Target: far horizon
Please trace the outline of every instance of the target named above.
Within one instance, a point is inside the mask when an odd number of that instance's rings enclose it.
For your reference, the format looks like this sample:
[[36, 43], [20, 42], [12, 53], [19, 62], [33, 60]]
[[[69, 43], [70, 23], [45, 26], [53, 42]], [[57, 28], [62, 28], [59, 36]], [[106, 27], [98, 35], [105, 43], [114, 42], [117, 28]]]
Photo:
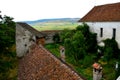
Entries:
[[64, 18], [46, 18], [33, 20], [29, 20], [17, 21], [14, 22], [28, 22], [31, 21], [29, 22], [33, 21], [44, 20], [48, 20], [61, 19], [82, 19], [80, 18], [76, 18], [78, 17], [73, 18], [75, 17], [71, 18], [67, 17], [62, 17]]

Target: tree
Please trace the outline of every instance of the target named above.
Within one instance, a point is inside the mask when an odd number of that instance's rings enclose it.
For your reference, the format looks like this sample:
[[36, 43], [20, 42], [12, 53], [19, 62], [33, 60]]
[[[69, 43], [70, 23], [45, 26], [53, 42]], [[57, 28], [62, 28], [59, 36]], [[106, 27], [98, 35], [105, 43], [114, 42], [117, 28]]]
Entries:
[[64, 42], [64, 44], [66, 51], [66, 56], [74, 58], [75, 61], [78, 61], [84, 58], [85, 54], [86, 54], [85, 43], [84, 37], [80, 31], [76, 32], [73, 36], [70, 37], [72, 38], [66, 38]]
[[59, 43], [60, 42], [60, 38], [59, 33], [55, 33], [55, 36], [54, 34], [53, 39], [54, 43]]
[[83, 25], [79, 25], [76, 29], [77, 31], [81, 31], [84, 36], [85, 40], [86, 50], [88, 53], [96, 53], [97, 51], [97, 34], [95, 33], [90, 32], [89, 27], [86, 23], [83, 23]]
[[[15, 79], [16, 75], [17, 77], [17, 71], [14, 69], [16, 69], [17, 65], [16, 66], [17, 62], [15, 47], [15, 23], [11, 17], [7, 16], [2, 17], [2, 15], [0, 15], [0, 52], [1, 50], [0, 55], [0, 65], [1, 63], [0, 68], [0, 79], [3, 80], [11, 80]], [[12, 77], [9, 76], [12, 74]], [[14, 72], [16, 71], [16, 73]]]
[[67, 38], [71, 38], [74, 34], [75, 33], [74, 30], [72, 30], [64, 29], [60, 34], [60, 38], [63, 43], [64, 43], [65, 39]]
[[79, 31], [74, 34], [72, 40], [71, 38], [71, 42], [73, 49], [71, 50], [74, 50], [74, 54], [73, 54], [76, 61], [83, 59], [86, 53], [85, 40], [83, 34]]
[[4, 52], [8, 50], [8, 48], [10, 48], [15, 42], [15, 22], [11, 20], [13, 19], [13, 18], [6, 16], [5, 16], [1, 18], [0, 27], [0, 42], [1, 46], [0, 47], [0, 51]]
[[83, 25], [79, 25], [75, 30], [64, 30], [61, 34], [60, 36], [64, 44], [66, 51], [66, 56], [74, 58], [74, 59], [76, 62], [81, 60], [85, 58], [85, 55], [88, 55], [88, 53], [97, 53], [97, 40], [96, 38], [97, 34], [90, 32], [89, 27], [87, 24], [83, 23]]
[[110, 58], [112, 58], [119, 59], [120, 53], [119, 52], [118, 43], [114, 40], [116, 39], [107, 39], [105, 40], [104, 41], [105, 45], [104, 50], [104, 56]]

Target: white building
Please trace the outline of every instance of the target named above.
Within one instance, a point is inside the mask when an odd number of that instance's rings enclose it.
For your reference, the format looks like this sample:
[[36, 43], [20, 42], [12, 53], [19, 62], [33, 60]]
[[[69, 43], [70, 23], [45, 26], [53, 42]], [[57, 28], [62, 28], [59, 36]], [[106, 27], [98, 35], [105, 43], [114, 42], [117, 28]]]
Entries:
[[82, 24], [83, 22], [87, 23], [90, 27], [90, 30], [95, 33], [97, 33], [97, 39], [99, 43], [101, 40], [104, 40], [108, 38], [116, 38], [114, 39], [118, 42], [119, 46], [120, 49], [120, 2], [118, 3], [108, 4], [104, 5], [96, 6], [82, 18], [79, 20], [79, 24]]

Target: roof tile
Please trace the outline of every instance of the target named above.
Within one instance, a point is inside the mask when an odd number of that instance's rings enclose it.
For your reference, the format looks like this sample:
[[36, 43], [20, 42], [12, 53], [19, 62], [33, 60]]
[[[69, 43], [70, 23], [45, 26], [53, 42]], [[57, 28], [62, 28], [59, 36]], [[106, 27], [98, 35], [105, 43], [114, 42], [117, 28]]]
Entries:
[[113, 21], [120, 21], [120, 1], [119, 3], [109, 4], [104, 5], [96, 6], [89, 12], [81, 19], [80, 18], [79, 22], [100, 22]]

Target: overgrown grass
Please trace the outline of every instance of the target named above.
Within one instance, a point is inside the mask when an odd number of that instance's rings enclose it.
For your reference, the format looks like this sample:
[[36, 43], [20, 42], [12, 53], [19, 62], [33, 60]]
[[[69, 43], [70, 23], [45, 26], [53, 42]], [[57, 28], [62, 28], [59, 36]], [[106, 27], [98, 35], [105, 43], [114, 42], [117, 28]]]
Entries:
[[[92, 70], [93, 71], [92, 65], [93, 63], [92, 58], [89, 58], [92, 56], [86, 55], [86, 59], [84, 59], [80, 61], [77, 62], [77, 64], [73, 58], [70, 58], [66, 57], [66, 63], [67, 63], [72, 67], [80, 74], [88, 80], [92, 80], [93, 74]], [[109, 63], [105, 62], [104, 60], [100, 59], [99, 62], [102, 66], [103, 68], [103, 79], [101, 80], [115, 80], [115, 62], [117, 62], [113, 59], [110, 60]], [[60, 57], [59, 48], [60, 44], [47, 44], [45, 47], [49, 50], [55, 55], [58, 57]], [[94, 58], [94, 55], [93, 56]]]
[[[90, 61], [88, 61], [87, 63], [84, 63], [84, 60], [81, 60], [81, 61], [76, 62], [72, 57], [71, 58], [70, 57], [68, 58], [67, 56], [66, 61], [69, 65], [71, 65], [79, 74], [82, 75], [84, 78], [86, 78], [87, 80], [92, 80], [92, 66], [91, 65], [92, 65], [92, 63], [90, 63]], [[83, 65], [89, 63], [89, 65]], [[89, 60], [89, 59], [88, 59]]]
[[46, 50], [47, 49], [56, 56], [60, 58], [60, 53], [59, 48], [60, 44], [48, 44], [46, 45], [45, 46]]

